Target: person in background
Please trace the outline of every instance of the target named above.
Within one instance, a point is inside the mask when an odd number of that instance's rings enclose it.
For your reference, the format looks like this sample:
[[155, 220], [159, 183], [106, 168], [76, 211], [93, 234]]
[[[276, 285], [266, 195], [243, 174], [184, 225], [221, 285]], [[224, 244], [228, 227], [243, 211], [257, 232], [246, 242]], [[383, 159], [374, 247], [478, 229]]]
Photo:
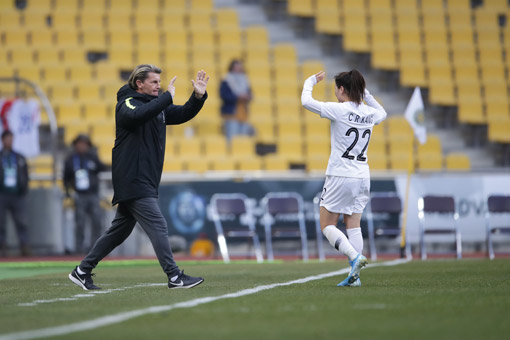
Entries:
[[248, 107], [252, 97], [250, 85], [249, 81], [245, 73], [243, 63], [239, 60], [235, 59], [230, 62], [227, 74], [222, 81], [220, 85], [220, 96], [222, 100], [221, 114], [224, 121], [223, 130], [228, 142], [230, 142], [233, 136], [238, 135], [253, 135], [254, 131], [252, 126], [248, 122], [249, 111]]
[[98, 176], [99, 172], [106, 170], [105, 166], [99, 159], [95, 153], [91, 152], [92, 144], [90, 138], [86, 135], [80, 134], [73, 141], [73, 151], [66, 159], [64, 165], [64, 184], [66, 197], [71, 199], [71, 190], [74, 191], [73, 197], [75, 209], [75, 252], [80, 254], [85, 252], [84, 243], [84, 238], [87, 220], [90, 220], [92, 245], [101, 234], [102, 230], [102, 212], [100, 207], [99, 186], [99, 180]]
[[25, 157], [12, 149], [13, 141], [13, 133], [9, 130], [4, 130], [1, 135], [1, 139], [3, 147], [0, 151], [0, 256], [7, 256], [6, 237], [6, 224], [7, 212], [10, 211], [17, 233], [22, 256], [28, 256], [31, 252], [29, 242], [25, 209], [26, 209], [26, 202], [25, 198], [28, 191], [29, 176], [27, 163]]

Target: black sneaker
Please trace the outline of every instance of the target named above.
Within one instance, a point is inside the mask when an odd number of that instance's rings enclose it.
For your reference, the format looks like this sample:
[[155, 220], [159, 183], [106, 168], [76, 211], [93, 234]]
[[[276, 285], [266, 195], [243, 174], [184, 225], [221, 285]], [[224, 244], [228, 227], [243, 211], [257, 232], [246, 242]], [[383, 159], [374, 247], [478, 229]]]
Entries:
[[99, 287], [94, 285], [92, 278], [91, 277], [96, 274], [91, 273], [79, 274], [77, 270], [78, 266], [68, 275], [68, 276], [71, 281], [80, 287], [85, 290], [93, 290], [102, 289]]
[[184, 271], [180, 271], [178, 274], [170, 278], [169, 276], [168, 288], [190, 288], [194, 287], [198, 285], [204, 281], [204, 279], [200, 277], [192, 277], [185, 274], [184, 275]]

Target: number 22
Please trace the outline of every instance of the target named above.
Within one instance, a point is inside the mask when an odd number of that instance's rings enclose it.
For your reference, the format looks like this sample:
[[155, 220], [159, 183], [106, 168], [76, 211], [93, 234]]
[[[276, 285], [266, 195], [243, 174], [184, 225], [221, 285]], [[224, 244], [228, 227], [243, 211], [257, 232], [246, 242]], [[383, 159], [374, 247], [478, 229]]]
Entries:
[[[346, 133], [346, 136], [350, 136], [352, 132], [353, 134], [354, 132], [355, 136], [354, 140], [352, 143], [342, 155], [343, 158], [346, 158], [352, 160], [354, 159], [354, 156], [349, 154], [352, 149], [354, 148], [358, 141], [359, 137], [359, 133], [358, 129], [354, 128], [350, 128]], [[367, 141], [360, 154], [357, 155], [356, 159], [359, 161], [366, 161], [366, 157], [364, 155], [369, 143], [371, 135], [371, 130], [367, 129], [363, 131], [362, 136], [363, 140], [368, 134], [368, 137]]]

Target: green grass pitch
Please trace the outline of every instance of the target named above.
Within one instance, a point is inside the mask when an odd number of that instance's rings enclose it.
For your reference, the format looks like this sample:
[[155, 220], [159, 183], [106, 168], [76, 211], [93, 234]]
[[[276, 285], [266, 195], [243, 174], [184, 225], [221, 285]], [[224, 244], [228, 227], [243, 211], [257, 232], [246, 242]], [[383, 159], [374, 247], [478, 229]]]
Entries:
[[[219, 300], [191, 307], [144, 315], [122, 322], [93, 329], [49, 337], [59, 339], [177, 339], [181, 338], [202, 339], [470, 339], [505, 339], [510, 333], [510, 259], [467, 259], [463, 260], [448, 260], [414, 261], [394, 266], [365, 268], [361, 275], [363, 286], [359, 288], [341, 288], [336, 286], [345, 276], [330, 277], [305, 283], [273, 288], [250, 295]], [[180, 262], [181, 267], [190, 275], [203, 275], [206, 281], [197, 288], [170, 290], [163, 285], [141, 286], [150, 283], [165, 284], [165, 277], [156, 261], [104, 262], [97, 268], [95, 282], [109, 293], [89, 295], [66, 279], [74, 264], [64, 262], [42, 263], [0, 263], [0, 339], [7, 339], [8, 334], [71, 324], [155, 306], [170, 305], [199, 298], [217, 296], [267, 284], [284, 282], [338, 270], [346, 266], [346, 261], [330, 261], [323, 263], [281, 262], [261, 264], [242, 262], [227, 264], [215, 262]]]

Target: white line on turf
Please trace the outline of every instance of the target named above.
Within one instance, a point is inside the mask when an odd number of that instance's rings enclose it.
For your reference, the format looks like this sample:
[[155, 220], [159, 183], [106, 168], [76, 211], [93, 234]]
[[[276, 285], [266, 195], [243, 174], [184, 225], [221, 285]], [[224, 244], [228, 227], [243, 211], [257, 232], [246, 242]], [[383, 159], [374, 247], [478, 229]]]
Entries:
[[[160, 313], [182, 308], [191, 308], [200, 305], [224, 299], [236, 298], [249, 295], [279, 287], [305, 283], [343, 274], [349, 273], [349, 268], [345, 268], [340, 270], [322, 274], [310, 276], [303, 278], [286, 282], [263, 285], [254, 287], [223, 295], [198, 298], [191, 300], [168, 305], [155, 306], [121, 313], [103, 316], [95, 319], [59, 326], [6, 334], [0, 336], [0, 340], [21, 340], [32, 339], [62, 335], [80, 331], [90, 330], [105, 326], [123, 322], [138, 317], [150, 314]], [[395, 260], [367, 265], [368, 267], [389, 266], [393, 266], [410, 261], [406, 259]]]
[[124, 291], [130, 289], [143, 287], [164, 286], [168, 285], [165, 283], [145, 283], [143, 284], [139, 284], [132, 286], [102, 290], [94, 290], [87, 293], [77, 294], [70, 297], [58, 298], [43, 300], [35, 300], [31, 302], [23, 303], [19, 303], [18, 306], [23, 307], [31, 307], [35, 306], [39, 304], [59, 302], [75, 301], [82, 298], [88, 298], [98, 294], [108, 294], [114, 292], [120, 291]]

